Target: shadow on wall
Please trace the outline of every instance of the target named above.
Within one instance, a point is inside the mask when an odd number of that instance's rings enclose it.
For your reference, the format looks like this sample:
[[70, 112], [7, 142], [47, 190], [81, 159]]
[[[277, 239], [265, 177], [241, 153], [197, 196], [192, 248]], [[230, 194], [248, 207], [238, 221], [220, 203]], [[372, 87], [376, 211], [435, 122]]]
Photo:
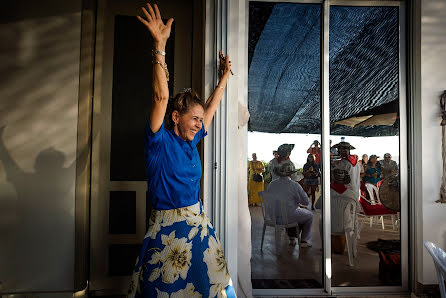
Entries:
[[[0, 279], [1, 285], [0, 292], [13, 292], [19, 290], [26, 290], [21, 286], [24, 280], [28, 281], [26, 287], [30, 289], [37, 285], [50, 283], [69, 268], [72, 268], [72, 264], [64, 264], [64, 254], [70, 249], [73, 244], [74, 233], [66, 233], [73, 228], [73, 216], [67, 207], [74, 181], [72, 177], [76, 164], [76, 159], [67, 167], [63, 167], [66, 157], [62, 152], [51, 147], [43, 150], [37, 156], [34, 163], [34, 172], [27, 172], [21, 169], [11, 156], [3, 140], [4, 125], [0, 130], [0, 160], [3, 165], [4, 174], [0, 173], [0, 182], [2, 197], [0, 201], [0, 236], [2, 245], [0, 247]], [[81, 154], [88, 154], [86, 150]], [[2, 194], [7, 194], [5, 198]]]
[[78, 110], [79, 90], [79, 74], [82, 0], [68, 1], [44, 0], [35, 3], [23, 0], [5, 2], [4, 13], [0, 13], [0, 52], [2, 56], [0, 63], [0, 127], [3, 127], [0, 142], [0, 297], [3, 293], [73, 291], [75, 248], [74, 244], [75, 220], [74, 216], [76, 170], [77, 126]]

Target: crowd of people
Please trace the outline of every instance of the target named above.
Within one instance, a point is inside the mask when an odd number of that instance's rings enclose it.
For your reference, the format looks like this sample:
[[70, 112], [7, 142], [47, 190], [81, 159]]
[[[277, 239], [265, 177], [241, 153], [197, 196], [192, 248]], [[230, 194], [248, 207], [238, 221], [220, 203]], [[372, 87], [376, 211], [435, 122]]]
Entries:
[[[321, 180], [321, 149], [320, 144], [316, 139], [307, 150], [307, 160], [299, 174], [290, 158], [290, 156], [295, 144], [283, 144], [273, 151], [274, 158], [265, 165], [257, 159], [256, 153], [252, 153], [252, 159], [249, 163], [248, 197], [250, 206], [261, 206], [261, 199], [257, 193], [264, 190], [267, 183], [266, 191], [274, 193], [276, 198], [287, 201], [288, 219], [298, 223], [301, 228], [301, 247], [311, 246], [311, 231], [313, 219], [313, 211], [322, 207], [322, 200], [317, 198]], [[369, 183], [379, 187], [383, 179], [397, 174], [399, 170], [398, 165], [392, 158], [391, 153], [385, 153], [382, 160], [375, 154], [363, 154], [361, 161], [357, 155], [349, 153], [356, 148], [348, 142], [343, 141], [332, 146], [330, 141], [330, 191], [332, 196], [336, 195], [340, 196], [344, 195], [358, 203], [361, 191], [365, 184]], [[290, 240], [290, 245], [296, 245], [296, 229], [286, 229]], [[271, 176], [270, 181], [265, 181], [269, 175]]]

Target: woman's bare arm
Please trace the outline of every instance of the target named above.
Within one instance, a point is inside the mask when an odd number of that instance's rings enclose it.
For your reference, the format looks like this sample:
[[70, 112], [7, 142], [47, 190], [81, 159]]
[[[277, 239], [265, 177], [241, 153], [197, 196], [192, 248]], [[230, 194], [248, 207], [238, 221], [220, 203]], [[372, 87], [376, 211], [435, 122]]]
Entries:
[[223, 57], [221, 51], [219, 51], [220, 63], [220, 67], [224, 67], [223, 74], [215, 90], [210, 96], [206, 102], [205, 107], [205, 111], [203, 123], [206, 132], [207, 131], [213, 119], [213, 117], [222, 99], [229, 75], [231, 71], [231, 61], [229, 61], [229, 56]]
[[166, 111], [169, 98], [168, 82], [167, 77], [168, 72], [165, 62], [165, 49], [166, 43], [170, 35], [173, 20], [171, 17], [164, 25], [157, 5], [154, 3], [154, 10], [151, 5], [147, 4], [148, 11], [143, 7], [141, 8], [146, 18], [144, 18], [137, 16], [138, 20], [146, 26], [154, 40], [153, 51], [154, 49], [153, 56], [153, 103], [150, 118], [150, 123], [152, 131], [156, 133], [159, 131], [163, 122]]

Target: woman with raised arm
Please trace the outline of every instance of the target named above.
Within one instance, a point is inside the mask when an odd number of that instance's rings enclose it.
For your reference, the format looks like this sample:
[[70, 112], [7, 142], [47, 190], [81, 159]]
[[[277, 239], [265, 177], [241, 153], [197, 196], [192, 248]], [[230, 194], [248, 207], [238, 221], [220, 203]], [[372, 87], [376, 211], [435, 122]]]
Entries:
[[141, 8], [145, 17], [138, 16], [139, 21], [147, 27], [154, 40], [153, 51], [153, 103], [147, 132], [145, 149], [148, 187], [148, 193], [152, 203], [152, 209], [147, 230], [132, 278], [132, 282], [129, 291], [129, 297], [236, 297], [221, 245], [209, 220], [203, 212], [199, 198], [200, 192], [201, 164], [196, 145], [204, 137], [222, 98], [231, 67], [228, 55], [224, 58], [220, 52], [220, 80], [215, 90], [204, 104], [193, 90], [185, 90], [169, 100], [168, 81], [169, 76], [165, 58], [165, 47], [170, 34], [173, 19], [169, 19], [164, 25], [157, 4]]

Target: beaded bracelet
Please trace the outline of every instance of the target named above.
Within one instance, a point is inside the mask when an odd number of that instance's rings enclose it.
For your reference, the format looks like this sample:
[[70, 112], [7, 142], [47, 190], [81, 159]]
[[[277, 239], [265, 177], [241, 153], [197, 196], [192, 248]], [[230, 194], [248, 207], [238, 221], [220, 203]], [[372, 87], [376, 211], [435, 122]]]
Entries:
[[169, 72], [167, 67], [167, 63], [165, 63], [163, 64], [162, 62], [155, 60], [154, 59], [153, 64], [159, 64], [164, 70], [166, 75], [167, 83], [169, 80]]

